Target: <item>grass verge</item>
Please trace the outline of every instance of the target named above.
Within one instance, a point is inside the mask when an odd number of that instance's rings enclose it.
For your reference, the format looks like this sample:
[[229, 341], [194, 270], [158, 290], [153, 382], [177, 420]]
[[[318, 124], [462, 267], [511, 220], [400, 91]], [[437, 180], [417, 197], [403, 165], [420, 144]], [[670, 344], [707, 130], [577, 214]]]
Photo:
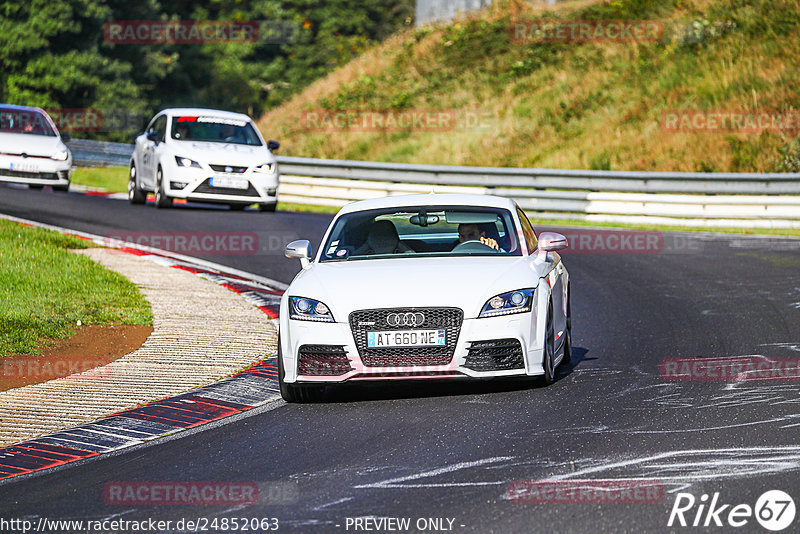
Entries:
[[127, 192], [128, 172], [128, 167], [77, 167], [72, 174], [72, 184], [79, 185], [99, 189], [113, 193]]
[[136, 286], [121, 275], [100, 266], [89, 258], [69, 252], [69, 249], [83, 249], [94, 245], [81, 239], [0, 219], [0, 358], [14, 354], [39, 354], [41, 347], [51, 344], [55, 340], [73, 335], [78, 321], [87, 325], [108, 325], [115, 324], [152, 325], [151, 307]]

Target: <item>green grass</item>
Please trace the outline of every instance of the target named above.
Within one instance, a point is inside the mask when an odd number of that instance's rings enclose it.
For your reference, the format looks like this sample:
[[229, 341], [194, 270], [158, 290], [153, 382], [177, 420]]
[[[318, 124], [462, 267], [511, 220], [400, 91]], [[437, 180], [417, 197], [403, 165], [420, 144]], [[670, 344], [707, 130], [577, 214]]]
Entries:
[[128, 172], [128, 167], [77, 167], [72, 175], [72, 183], [78, 185], [101, 189], [105, 191], [114, 193], [127, 192]]
[[[661, 115], [670, 110], [697, 110], [788, 111], [800, 108], [800, 86], [794, 82], [800, 65], [800, 4], [795, 0], [632, 0], [570, 2], [547, 7], [520, 0], [494, 0], [491, 7], [444, 24], [399, 33], [305, 89], [289, 101], [267, 112], [258, 122], [264, 132], [281, 140], [283, 154], [311, 157], [438, 164], [658, 171], [781, 172], [800, 168], [797, 130], [750, 132], [669, 131]], [[594, 20], [605, 19], [662, 21], [665, 34], [655, 41], [560, 43], [516, 42], [511, 37], [511, 21], [531, 19]], [[303, 114], [316, 110], [445, 110], [486, 112], [486, 127], [472, 128], [465, 120], [442, 132], [418, 127], [411, 131], [340, 129], [333, 134], [308, 126]]]
[[94, 246], [84, 240], [47, 230], [29, 227], [6, 220], [0, 220], [0, 357], [16, 354], [38, 354], [41, 347], [58, 339], [73, 336], [78, 321], [86, 325], [106, 325], [119, 324], [152, 325], [152, 315], [150, 306], [136, 286], [121, 275], [106, 269], [86, 257], [72, 253], [67, 249], [81, 249]]

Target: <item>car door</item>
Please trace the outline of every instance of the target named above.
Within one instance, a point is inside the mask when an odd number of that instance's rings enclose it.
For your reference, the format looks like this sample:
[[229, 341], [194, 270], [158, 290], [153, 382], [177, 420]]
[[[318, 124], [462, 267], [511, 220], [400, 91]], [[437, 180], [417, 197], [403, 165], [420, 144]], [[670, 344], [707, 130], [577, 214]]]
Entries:
[[[154, 190], [155, 184], [156, 169], [158, 164], [157, 154], [159, 145], [163, 143], [166, 127], [167, 118], [165, 114], [160, 114], [153, 119], [145, 132], [141, 154], [141, 185], [148, 190]], [[158, 134], [158, 140], [153, 140], [148, 138], [154, 133]]]

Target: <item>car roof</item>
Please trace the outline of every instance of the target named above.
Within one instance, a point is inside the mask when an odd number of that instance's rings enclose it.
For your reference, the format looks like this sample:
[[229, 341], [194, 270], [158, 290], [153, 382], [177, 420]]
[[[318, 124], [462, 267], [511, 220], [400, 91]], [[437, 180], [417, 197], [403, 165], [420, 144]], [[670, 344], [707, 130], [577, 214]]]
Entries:
[[469, 206], [482, 207], [503, 208], [515, 211], [516, 203], [511, 199], [490, 195], [468, 194], [445, 194], [431, 193], [429, 194], [419, 194], [390, 196], [359, 201], [348, 204], [341, 209], [339, 214], [349, 213], [368, 210], [386, 208], [412, 206], [441, 205]]
[[37, 107], [24, 106], [0, 103], [1, 108], [17, 110], [22, 111], [34, 111], [43, 113], [47, 113], [41, 108]]
[[182, 115], [206, 115], [234, 119], [250, 121], [252, 120], [248, 115], [244, 114], [221, 110], [201, 108], [167, 108], [160, 111], [160, 113], [166, 113], [171, 116]]

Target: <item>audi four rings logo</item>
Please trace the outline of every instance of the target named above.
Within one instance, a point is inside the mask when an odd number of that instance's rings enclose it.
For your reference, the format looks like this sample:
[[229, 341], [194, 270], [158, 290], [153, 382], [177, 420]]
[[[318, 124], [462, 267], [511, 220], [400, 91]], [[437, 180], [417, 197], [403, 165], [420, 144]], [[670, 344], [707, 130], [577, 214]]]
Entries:
[[409, 312], [405, 313], [391, 313], [387, 315], [386, 321], [389, 326], [410, 326], [412, 327], [422, 325], [425, 321], [425, 317], [423, 313], [417, 312]]

